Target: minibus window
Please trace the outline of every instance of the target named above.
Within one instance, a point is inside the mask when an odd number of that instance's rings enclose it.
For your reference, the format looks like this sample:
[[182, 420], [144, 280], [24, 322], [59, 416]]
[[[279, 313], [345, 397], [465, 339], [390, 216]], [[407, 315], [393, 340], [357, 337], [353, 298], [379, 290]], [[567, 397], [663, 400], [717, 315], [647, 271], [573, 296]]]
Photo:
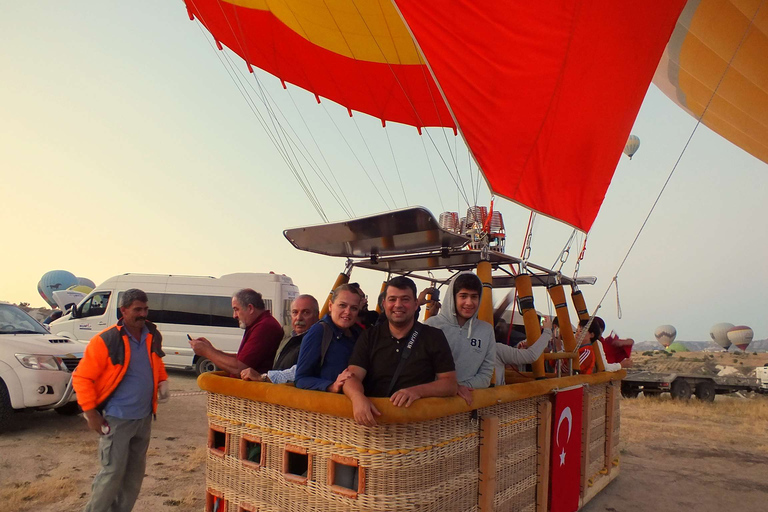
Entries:
[[95, 316], [101, 316], [105, 314], [111, 292], [102, 292], [93, 295], [83, 303], [79, 316], [83, 318]]
[[233, 313], [231, 297], [211, 297], [211, 326], [216, 327], [238, 327], [238, 321], [233, 318]]
[[174, 324], [203, 325], [211, 325], [210, 315], [211, 311], [211, 296], [188, 295], [166, 294], [164, 306], [164, 322]]

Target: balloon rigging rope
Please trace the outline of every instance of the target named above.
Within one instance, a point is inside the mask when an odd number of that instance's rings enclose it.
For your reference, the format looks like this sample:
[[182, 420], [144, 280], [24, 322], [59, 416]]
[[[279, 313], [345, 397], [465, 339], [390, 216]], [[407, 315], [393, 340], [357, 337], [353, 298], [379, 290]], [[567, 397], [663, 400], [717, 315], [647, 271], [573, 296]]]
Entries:
[[388, 130], [384, 129], [385, 132], [395, 168], [401, 188], [404, 197], [405, 203], [406, 208], [409, 204], [406, 192], [403, 183], [401, 175], [397, 161]]
[[427, 149], [426, 144], [423, 137], [420, 137], [430, 171], [438, 196], [441, 206], [442, 211], [446, 211], [437, 181], [435, 177], [434, 171], [432, 165], [431, 159], [429, 156]]
[[272, 133], [262, 115], [258, 112], [252, 99], [245, 88], [229, 68], [227, 64], [222, 58], [220, 54], [205, 36], [205, 33], [200, 25], [198, 25], [205, 39], [212, 48], [229, 76], [248, 105], [249, 108], [263, 128], [283, 159], [286, 163], [310, 202], [323, 220], [328, 221], [328, 220], [321, 205], [309, 188], [307, 183], [303, 180], [287, 152], [281, 141], [277, 140], [276, 134]]
[[[254, 106], [249, 103], [252, 112], [257, 117], [278, 151], [286, 162], [310, 201], [318, 212], [324, 221], [328, 223], [328, 219], [324, 212], [319, 200], [309, 184], [305, 173], [303, 181], [294, 168], [298, 165], [302, 172], [304, 173], [298, 158], [294, 155], [295, 163], [290, 160], [290, 156], [281, 141], [278, 142], [279, 133], [278, 129], [275, 125], [275, 121], [284, 134], [285, 130], [280, 122], [275, 115], [271, 107], [266, 99], [260, 96], [260, 98], [265, 107], [270, 114], [270, 118], [274, 120], [272, 123], [275, 131], [270, 131], [265, 122], [258, 111], [254, 111], [254, 107], [255, 103], [247, 92], [248, 91], [243, 92], [238, 86], [238, 89], [246, 100], [246, 102], [253, 102]], [[375, 184], [370, 176], [366, 167], [364, 166], [347, 139], [336, 124], [329, 112], [325, 109], [325, 105], [323, 105], [326, 113], [333, 123], [337, 131], [340, 135], [355, 158], [358, 163], [361, 167], [384, 204], [387, 208], [391, 208]], [[355, 213], [349, 214], [352, 210], [348, 200], [344, 194], [344, 198], [347, 202], [349, 206], [349, 210], [346, 208], [330, 183], [324, 176], [322, 170], [318, 171], [319, 167], [315, 162], [316, 168], [313, 169], [318, 177], [332, 196], [333, 196], [349, 218]], [[261, 96], [266, 95], [279, 110], [279, 107], [269, 94], [262, 89], [261, 83], [255, 73], [254, 76], [261, 91]], [[281, 110], [281, 115], [286, 119], [286, 123], [291, 129], [298, 140], [303, 146], [303, 143]], [[320, 152], [327, 166], [327, 160], [325, 160], [325, 156], [313, 136], [311, 130], [307, 127], [311, 137], [315, 140], [315, 144]], [[310, 159], [314, 161], [314, 159], [304, 145], [307, 155], [302, 154], [303, 157], [309, 161]], [[235, 84], [237, 86], [236, 78], [232, 76], [232, 73], [227, 69], [226, 64], [222, 61], [228, 73]], [[343, 190], [339, 185], [334, 173], [331, 170], [331, 174], [339, 189], [343, 191]], [[296, 106], [294, 101], [294, 105], [299, 113], [300, 117], [306, 126], [307, 126], [306, 121], [301, 113]], [[227, 18], [228, 25], [233, 35], [240, 42]], [[232, 68], [237, 69], [233, 63], [229, 61]], [[245, 55], [245, 50], [241, 45], [241, 49]], [[202, 33], [205, 34], [201, 27], [199, 27]], [[198, 10], [198, 17], [202, 19]], [[290, 141], [295, 145], [296, 145], [296, 142]], [[194, 6], [194, 0], [191, 0], [191, 1]], [[251, 87], [253, 90], [253, 86], [248, 82]], [[218, 57], [220, 52], [216, 52]], [[228, 61], [229, 57], [225, 55]], [[219, 56], [220, 62], [222, 58]], [[210, 41], [207, 42], [211, 45]], [[293, 101], [292, 95], [291, 100]], [[380, 170], [379, 175], [381, 176]], [[221, 9], [220, 2], [219, 5]], [[363, 141], [365, 143], [364, 138]]]
[[[608, 294], [612, 286], [616, 285], [618, 295], [618, 275], [623, 267], [649, 220], [685, 153], [690, 143], [701, 123], [718, 90], [723, 82], [735, 58], [754, 25], [756, 17], [763, 6], [766, 0], [762, 0], [753, 15], [743, 35], [726, 66], [718, 82], [697, 121], [681, 152], [671, 170], [635, 237], [632, 243], [616, 271], [608, 287], [594, 310], [592, 317], [594, 317], [600, 307]], [[617, 294], [617, 304], [620, 316], [621, 310]]]
[[[335, 182], [336, 188], [326, 186], [333, 195], [335, 190], [338, 190], [346, 203], [346, 209], [340, 201], [340, 205], [349, 218], [356, 216], [353, 208], [346, 195], [344, 189], [339, 183], [334, 173], [312, 131], [309, 127], [304, 117], [294, 99], [290, 89], [286, 89], [293, 105], [306, 130], [313, 142], [316, 149], [320, 155], [334, 182]], [[308, 149], [305, 149], [314, 162], [314, 159]], [[301, 138], [297, 135], [297, 139], [301, 142]], [[288, 123], [292, 130], [290, 123]]]
[[[472, 206], [466, 193], [466, 188], [463, 183], [456, 157], [450, 146], [445, 129], [441, 129], [456, 174], [455, 178], [449, 165], [431, 134], [427, 129], [410, 97], [398, 77], [370, 27], [358, 7], [356, 3], [352, 2], [360, 18], [375, 43], [392, 74], [395, 81], [398, 85], [409, 104], [420, 125], [424, 127], [424, 130], [432, 143], [444, 165], [468, 207]], [[441, 122], [439, 109], [429, 84], [427, 76], [424, 70], [426, 62], [421, 68], [430, 98], [435, 109], [437, 115]], [[418, 46], [415, 46], [416, 51], [422, 54]]]
[[369, 156], [373, 162], [375, 168], [381, 180], [384, 185], [386, 191], [390, 198], [392, 202], [393, 206], [389, 206], [387, 203], [387, 207], [391, 209], [396, 205], [395, 201], [385, 179], [384, 178], [377, 162], [373, 155], [369, 146], [357, 122], [357, 120], [353, 115], [352, 119], [356, 129], [367, 151]]
[[[328, 223], [328, 219], [316, 194], [310, 185], [305, 172], [291, 145], [284, 142], [283, 137], [287, 140], [289, 139], [267, 99], [267, 95], [263, 89], [260, 81], [256, 78], [260, 93], [256, 93], [267, 111], [274, 131], [270, 132], [266, 122], [256, 108], [256, 104], [251, 97], [242, 81], [238, 76], [236, 72], [237, 68], [226, 53], [222, 52], [233, 73], [228, 73], [248, 104], [252, 112], [260, 121], [264, 130], [268, 133], [272, 133], [270, 138], [275, 146], [278, 150], [297, 181], [310, 201], [323, 219]], [[220, 2], [216, 2], [225, 17], [228, 26], [232, 34], [241, 46], [241, 50], [248, 62], [248, 56], [246, 52], [224, 12]], [[217, 56], [222, 64], [226, 65], [217, 51]], [[238, 19], [238, 26], [242, 34], [242, 29], [239, 24], [239, 17]], [[293, 161], [288, 151], [288, 147], [293, 157]], [[243, 80], [247, 83], [253, 88], [249, 81]], [[279, 135], [282, 130], [283, 138]], [[294, 141], [293, 146], [296, 145]], [[194, 0], [192, 2], [194, 6]]]

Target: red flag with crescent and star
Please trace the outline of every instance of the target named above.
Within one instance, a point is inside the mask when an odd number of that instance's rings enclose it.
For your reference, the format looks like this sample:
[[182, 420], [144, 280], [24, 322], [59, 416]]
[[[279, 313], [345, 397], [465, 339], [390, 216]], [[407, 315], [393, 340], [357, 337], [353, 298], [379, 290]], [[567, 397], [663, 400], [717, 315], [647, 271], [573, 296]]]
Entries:
[[575, 512], [579, 506], [582, 447], [582, 418], [583, 386], [578, 386], [558, 391], [555, 395], [552, 421], [550, 499], [550, 512]]

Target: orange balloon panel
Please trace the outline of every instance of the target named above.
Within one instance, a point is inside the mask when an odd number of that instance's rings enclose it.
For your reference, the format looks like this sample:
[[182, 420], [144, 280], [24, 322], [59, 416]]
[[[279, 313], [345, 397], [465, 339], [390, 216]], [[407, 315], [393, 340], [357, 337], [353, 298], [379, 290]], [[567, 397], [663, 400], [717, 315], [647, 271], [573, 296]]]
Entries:
[[691, 0], [685, 7], [654, 77], [654, 83], [669, 97], [696, 118], [700, 117], [706, 106], [711, 101], [702, 122], [714, 131], [761, 160], [768, 163], [768, 7], [760, 0]]
[[190, 15], [198, 18], [214, 37], [251, 63], [286, 81], [352, 109], [386, 120], [418, 126], [454, 127], [455, 118], [493, 193], [588, 232], [600, 208], [633, 123], [685, 0], [650, 0], [629, 14], [626, 3], [613, 0], [491, 0], [186, 0]]
[[415, 126], [455, 126], [437, 87], [400, 15], [389, 0], [350, 1], [346, 0], [185, 0], [190, 17], [195, 17], [208, 29], [216, 40], [225, 45], [249, 63], [321, 97], [328, 98], [352, 110], [363, 112], [386, 121], [394, 121]]

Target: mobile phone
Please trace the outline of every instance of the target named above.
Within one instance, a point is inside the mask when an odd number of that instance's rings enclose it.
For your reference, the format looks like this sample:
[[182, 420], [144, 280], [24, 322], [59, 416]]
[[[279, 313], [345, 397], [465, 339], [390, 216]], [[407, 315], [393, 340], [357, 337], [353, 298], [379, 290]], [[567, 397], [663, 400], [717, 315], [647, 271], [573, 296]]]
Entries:
[[193, 339], [188, 333], [187, 336], [188, 340], [192, 340]]

